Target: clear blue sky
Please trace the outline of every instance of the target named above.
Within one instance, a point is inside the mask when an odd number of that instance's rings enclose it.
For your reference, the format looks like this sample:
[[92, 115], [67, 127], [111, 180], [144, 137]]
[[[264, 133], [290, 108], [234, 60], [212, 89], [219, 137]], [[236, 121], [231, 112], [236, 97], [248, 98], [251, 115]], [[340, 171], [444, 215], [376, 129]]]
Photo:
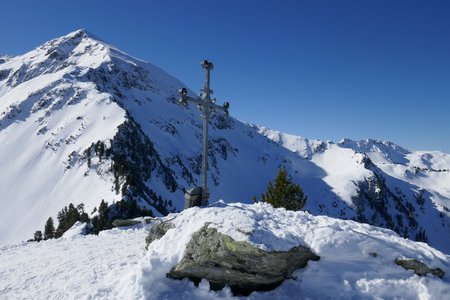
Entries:
[[377, 0], [291, 1], [258, 0], [196, 1], [92, 1], [35, 1], [8, 0], [0, 2], [0, 53], [14, 55], [22, 54], [51, 39], [83, 27], [133, 56], [152, 62], [184, 82], [196, 92], [201, 87], [203, 76], [199, 64], [202, 59], [209, 59], [216, 65], [212, 75], [212, 87], [218, 100], [228, 100], [231, 104], [231, 114], [241, 120], [273, 128], [284, 132], [312, 138], [339, 140], [344, 137], [356, 139], [373, 138], [390, 140], [410, 149], [425, 150], [441, 150], [450, 153], [450, 1]]

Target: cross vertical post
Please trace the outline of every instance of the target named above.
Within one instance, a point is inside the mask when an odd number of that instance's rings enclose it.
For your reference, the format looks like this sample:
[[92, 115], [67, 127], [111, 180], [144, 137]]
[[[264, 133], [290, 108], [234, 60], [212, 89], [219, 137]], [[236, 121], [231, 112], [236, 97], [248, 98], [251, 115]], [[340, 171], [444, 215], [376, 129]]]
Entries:
[[213, 92], [210, 88], [210, 72], [214, 67], [212, 63], [205, 60], [200, 63], [205, 72], [205, 80], [204, 85], [198, 96], [194, 98], [187, 95], [187, 89], [183, 88], [179, 90], [180, 97], [180, 103], [186, 107], [189, 101], [197, 105], [198, 109], [202, 112], [201, 118], [203, 119], [203, 132], [202, 167], [202, 175], [201, 173], [202, 186], [201, 205], [204, 206], [208, 205], [209, 193], [207, 185], [208, 157], [208, 127], [210, 118], [214, 115], [216, 109], [222, 110], [228, 116], [229, 103], [225, 101], [222, 106], [216, 104], [216, 99], [210, 97]]
[[208, 133], [209, 113], [205, 111], [203, 117], [202, 115], [203, 121], [203, 139], [202, 160], [202, 206], [206, 206], [208, 204], [209, 194], [207, 187], [207, 182], [208, 160]]

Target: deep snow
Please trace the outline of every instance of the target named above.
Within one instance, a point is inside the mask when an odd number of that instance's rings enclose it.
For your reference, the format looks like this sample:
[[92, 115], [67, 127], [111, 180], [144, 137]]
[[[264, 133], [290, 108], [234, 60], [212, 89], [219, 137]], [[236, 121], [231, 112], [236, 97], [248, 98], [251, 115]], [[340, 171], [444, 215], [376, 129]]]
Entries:
[[[176, 227], [171, 229], [159, 240], [154, 241], [146, 252], [144, 248], [144, 239], [150, 225], [104, 231], [98, 236], [74, 236], [68, 239], [51, 240], [39, 243], [22, 244], [0, 248], [0, 298], [11, 299], [17, 298], [50, 299], [64, 298], [75, 299], [234, 299], [229, 288], [217, 292], [209, 291], [209, 283], [205, 280], [196, 288], [189, 280], [178, 281], [166, 278], [165, 274], [182, 259], [185, 247], [193, 233], [209, 222], [211, 226], [239, 241], [246, 241], [266, 251], [286, 250], [298, 245], [305, 245], [322, 258], [316, 262], [309, 262], [306, 268], [294, 272], [295, 279], [288, 280], [272, 292], [253, 292], [247, 299], [444, 299], [450, 292], [450, 257], [423, 243], [414, 242], [400, 237], [392, 231], [355, 222], [336, 219], [324, 216], [314, 216], [306, 212], [297, 212], [275, 209], [271, 205], [259, 203], [251, 205], [239, 203], [228, 204], [220, 201], [207, 208], [194, 208], [156, 220], [172, 222]], [[439, 267], [447, 273], [443, 279], [430, 275], [420, 277], [394, 264], [395, 258], [416, 258], [434, 268]]]

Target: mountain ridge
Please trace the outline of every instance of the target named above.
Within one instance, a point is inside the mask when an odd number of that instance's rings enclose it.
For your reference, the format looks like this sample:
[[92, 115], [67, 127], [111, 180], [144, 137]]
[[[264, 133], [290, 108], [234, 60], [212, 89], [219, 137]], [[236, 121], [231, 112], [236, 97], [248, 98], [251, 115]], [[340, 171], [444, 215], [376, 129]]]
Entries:
[[[133, 199], [156, 215], [183, 209], [183, 190], [199, 184], [201, 135], [201, 122], [197, 108], [178, 106], [178, 89], [185, 86], [182, 82], [149, 63], [131, 57], [107, 43], [95, 39], [86, 30], [78, 30], [66, 36], [52, 40], [21, 56], [11, 58], [0, 65], [0, 164], [4, 170], [0, 176], [0, 189], [7, 191], [0, 201], [2, 211], [9, 211], [0, 215], [1, 225], [16, 224], [16, 228], [0, 232], [0, 244], [14, 242], [31, 237], [33, 231], [43, 227], [45, 220], [70, 203], [84, 203], [90, 213], [103, 199], [111, 204]], [[279, 167], [284, 166], [305, 191], [309, 200], [305, 208], [313, 213], [363, 221], [390, 228], [402, 233], [407, 229], [409, 238], [414, 238], [422, 229], [426, 232], [431, 244], [449, 253], [450, 249], [439, 236], [450, 232], [450, 192], [448, 188], [450, 163], [449, 155], [442, 152], [410, 151], [389, 142], [343, 140], [337, 143], [312, 140], [285, 134], [259, 126], [245, 124], [233, 118], [217, 114], [210, 123], [209, 178], [212, 199], [251, 202], [252, 196], [263, 192], [268, 181], [273, 179]]]

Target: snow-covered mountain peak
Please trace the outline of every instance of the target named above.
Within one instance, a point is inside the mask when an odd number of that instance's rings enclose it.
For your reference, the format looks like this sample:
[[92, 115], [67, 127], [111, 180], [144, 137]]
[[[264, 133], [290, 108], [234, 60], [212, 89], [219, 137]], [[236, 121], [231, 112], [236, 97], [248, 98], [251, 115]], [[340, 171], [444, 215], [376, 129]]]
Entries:
[[330, 141], [312, 140], [299, 136], [292, 135], [284, 133], [263, 126], [251, 125], [257, 129], [259, 133], [280, 145], [293, 152], [303, 157], [303, 158], [310, 159], [314, 153], [322, 152], [328, 148], [333, 143]]
[[380, 159], [385, 160], [391, 163], [402, 164], [407, 164], [408, 162], [407, 155], [411, 154], [411, 151], [399, 146], [392, 142], [385, 140], [366, 139], [364, 140], [353, 140], [345, 138], [339, 142], [339, 146], [346, 148], [350, 148], [358, 152], [361, 152], [376, 155], [380, 157]]
[[59, 75], [80, 74], [84, 69], [96, 68], [107, 62], [111, 61], [111, 48], [105, 43], [95, 38], [85, 30], [79, 30], [65, 36], [54, 39], [22, 55], [8, 59], [2, 64], [0, 64], [0, 82], [6, 79], [5, 87], [11, 89], [42, 75]]
[[[110, 204], [133, 199], [140, 205], [159, 215], [183, 209], [184, 190], [200, 185], [202, 130], [200, 114], [193, 104], [186, 108], [177, 104], [178, 89], [186, 85], [157, 67], [130, 56], [84, 30], [79, 30], [49, 42], [19, 57], [5, 57], [0, 66], [0, 174], [0, 229], [0, 244], [30, 238], [35, 230], [43, 228], [46, 218], [56, 215], [65, 205], [84, 203], [86, 211], [91, 212], [103, 199]], [[285, 167], [295, 182], [300, 184], [309, 198], [305, 209], [313, 213], [358, 220], [393, 229], [405, 236], [426, 241], [425, 230], [431, 243], [449, 252], [449, 247], [441, 242], [439, 232], [448, 232], [450, 221], [449, 204], [450, 156], [439, 152], [411, 152], [389, 142], [372, 140], [360, 141], [345, 140], [339, 144], [290, 135], [259, 126], [245, 124], [218, 112], [211, 122], [208, 153], [209, 167], [208, 181], [212, 200], [240, 201], [251, 202], [252, 197], [262, 193], [281, 167]], [[25, 209], [29, 214], [19, 219]]]
[[70, 55], [68, 54], [76, 54], [80, 52], [73, 50], [80, 45], [94, 47], [92, 46], [101, 45], [101, 48], [97, 48], [96, 50], [101, 49], [107, 51], [115, 47], [110, 45], [102, 39], [91, 33], [85, 29], [80, 29], [66, 35], [53, 39], [36, 48], [34, 51], [44, 51], [48, 55], [57, 50], [60, 54]]
[[397, 152], [406, 155], [412, 152], [390, 141], [386, 140], [369, 139], [359, 140], [352, 140], [347, 138], [343, 138], [339, 143], [343, 147], [353, 148], [356, 150], [361, 150], [361, 152], [382, 151], [388, 150]]
[[414, 151], [406, 149], [392, 142], [385, 140], [366, 139], [364, 140], [353, 140], [345, 138], [341, 140], [338, 144], [340, 147], [353, 149], [355, 152], [364, 153], [373, 161], [383, 165], [390, 164], [408, 166], [417, 170], [438, 171], [443, 171], [447, 170], [450, 164], [450, 155], [447, 154], [440, 151]]

